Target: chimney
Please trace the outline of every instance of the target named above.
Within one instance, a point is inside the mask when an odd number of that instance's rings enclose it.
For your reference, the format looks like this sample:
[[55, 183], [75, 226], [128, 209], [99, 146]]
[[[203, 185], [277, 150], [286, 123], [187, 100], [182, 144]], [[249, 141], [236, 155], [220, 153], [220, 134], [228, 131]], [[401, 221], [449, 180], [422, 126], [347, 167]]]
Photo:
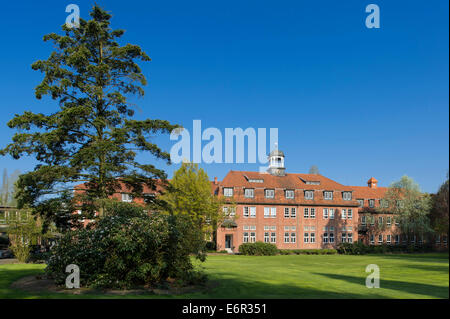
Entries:
[[214, 184], [217, 185], [218, 184], [218, 180], [217, 177], [214, 177]]
[[367, 183], [369, 188], [371, 188], [376, 189], [377, 187], [377, 183], [378, 181], [373, 177], [371, 177], [368, 181]]

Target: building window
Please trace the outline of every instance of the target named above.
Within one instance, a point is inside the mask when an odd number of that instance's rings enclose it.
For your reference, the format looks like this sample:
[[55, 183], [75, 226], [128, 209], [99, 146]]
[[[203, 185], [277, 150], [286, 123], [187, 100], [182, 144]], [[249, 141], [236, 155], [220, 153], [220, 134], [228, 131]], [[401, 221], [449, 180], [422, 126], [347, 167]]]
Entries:
[[234, 217], [235, 215], [235, 208], [233, 207], [224, 206], [223, 209], [224, 215], [228, 217]]
[[387, 244], [391, 244], [391, 235], [389, 234], [386, 236], [386, 240]]
[[304, 243], [308, 243], [309, 241], [309, 233], [304, 233]]
[[361, 216], [361, 223], [362, 225], [366, 225], [366, 216]]
[[334, 243], [334, 232], [330, 232], [329, 235], [329, 241], [330, 243]]
[[323, 217], [324, 219], [328, 219], [328, 208], [323, 208]]
[[293, 232], [291, 234], [291, 243], [296, 243], [296, 234], [297, 233]]
[[269, 232], [265, 232], [264, 235], [264, 241], [265, 243], [269, 243], [269, 238], [270, 240], [269, 236]]
[[372, 227], [375, 223], [375, 217], [374, 216], [370, 216], [370, 224]]
[[311, 243], [315, 243], [315, 234], [316, 233], [312, 232], [310, 234], [310, 241]]
[[255, 232], [251, 232], [250, 235], [250, 241], [251, 243], [255, 243], [256, 241], [256, 234]]
[[376, 243], [374, 241], [374, 236], [372, 233], [370, 236], [370, 244], [374, 245], [372, 244]]
[[247, 198], [253, 198], [254, 196], [254, 189], [245, 189], [244, 192], [244, 196]]
[[381, 233], [378, 237], [378, 243], [381, 244], [383, 243], [383, 236]]
[[285, 232], [284, 235], [284, 243], [289, 243], [289, 232]]
[[329, 209], [329, 217], [330, 219], [334, 219], [334, 215], [335, 211], [334, 209]]
[[309, 208], [304, 208], [304, 218], [309, 218]]
[[383, 217], [381, 216], [379, 216], [378, 220], [378, 224], [381, 225], [383, 224]]
[[274, 189], [266, 189], [265, 192], [265, 197], [268, 198], [274, 198], [274, 193], [275, 193]]
[[375, 204], [375, 200], [373, 199], [369, 199], [369, 206], [370, 208], [374, 208]]
[[248, 232], [244, 232], [243, 235], [243, 241], [244, 243], [248, 243], [249, 241], [249, 234]]
[[323, 243], [328, 243], [328, 233], [326, 232], [324, 233], [323, 234]]
[[346, 233], [344, 232], [342, 233], [341, 234], [341, 242], [344, 243], [346, 242]]
[[273, 232], [271, 234], [271, 243], [276, 243], [276, 234], [277, 233]]
[[126, 193], [122, 193], [122, 202], [132, 202], [132, 197], [131, 195]]
[[400, 236], [399, 235], [395, 235], [395, 244], [398, 245], [399, 243], [400, 237], [399, 239]]
[[333, 192], [329, 191], [325, 191], [324, 194], [324, 199], [327, 200], [332, 200], [333, 198]]
[[285, 208], [284, 211], [284, 216], [285, 218], [289, 218], [289, 208]]
[[399, 226], [399, 221], [397, 220], [395, 220], [395, 226]]
[[286, 190], [285, 193], [285, 198], [288, 199], [294, 199], [294, 190]]
[[341, 219], [346, 219], [346, 209], [341, 209]]
[[276, 207], [264, 207], [264, 218], [276, 218]]
[[353, 241], [353, 236], [352, 235], [354, 234], [350, 233], [347, 233], [347, 241], [348, 243], [352, 243]]
[[244, 207], [243, 210], [243, 216], [247, 218], [249, 217], [249, 207]]
[[226, 197], [232, 197], [233, 195], [233, 188], [224, 188], [223, 190], [225, 198]]
[[352, 193], [350, 192], [343, 192], [343, 200], [347, 200], [348, 201], [352, 199]]
[[256, 218], [256, 207], [250, 207], [250, 217], [252, 218]]
[[311, 208], [310, 213], [310, 218], [315, 218], [315, 208]]
[[352, 209], [348, 209], [347, 213], [347, 217], [348, 219], [352, 219]]
[[357, 199], [357, 200], [359, 207], [363, 207], [364, 205], [364, 199]]
[[388, 201], [384, 199], [380, 199], [379, 202], [379, 203], [382, 208], [386, 208], [390, 205], [388, 205]]
[[295, 218], [296, 216], [296, 208], [294, 207], [295, 208], [291, 208], [291, 218]]
[[387, 223], [386, 221], [387, 226], [391, 226], [391, 218], [389, 215], [387, 218]]
[[313, 200], [314, 198], [314, 191], [305, 191], [304, 194], [304, 198], [308, 200]]

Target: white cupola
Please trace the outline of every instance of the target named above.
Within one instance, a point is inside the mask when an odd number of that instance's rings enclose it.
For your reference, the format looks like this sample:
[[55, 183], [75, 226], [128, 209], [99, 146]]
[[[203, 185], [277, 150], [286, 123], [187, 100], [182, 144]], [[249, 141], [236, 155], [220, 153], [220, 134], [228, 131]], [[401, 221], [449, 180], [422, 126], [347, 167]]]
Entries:
[[269, 160], [269, 167], [268, 171], [271, 175], [280, 176], [285, 176], [285, 165], [284, 161], [285, 157], [284, 153], [282, 151], [278, 150], [277, 146], [275, 145], [276, 149], [271, 152], [270, 153], [268, 158]]

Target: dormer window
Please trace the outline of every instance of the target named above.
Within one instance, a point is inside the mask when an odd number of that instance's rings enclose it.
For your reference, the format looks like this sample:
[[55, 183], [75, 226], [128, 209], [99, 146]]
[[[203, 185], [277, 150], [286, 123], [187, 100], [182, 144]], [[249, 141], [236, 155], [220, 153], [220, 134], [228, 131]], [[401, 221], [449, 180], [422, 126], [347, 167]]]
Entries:
[[274, 189], [265, 189], [265, 197], [268, 198], [274, 198], [274, 193], [275, 193]]
[[223, 189], [224, 195], [226, 197], [232, 197], [233, 195], [233, 188], [229, 188], [227, 187]]
[[363, 207], [364, 205], [364, 199], [357, 199], [357, 200], [359, 207]]
[[295, 194], [294, 191], [295, 190], [286, 190], [285, 193], [285, 198], [288, 199], [294, 199]]
[[253, 198], [254, 196], [254, 189], [252, 188], [248, 188], [244, 189], [244, 197], [249, 198]]
[[333, 198], [333, 192], [331, 191], [325, 191], [324, 194], [324, 199], [327, 200], [332, 200]]
[[314, 199], [314, 191], [310, 190], [309, 191], [305, 191], [304, 194], [304, 198], [308, 200], [310, 200]]
[[352, 193], [350, 192], [343, 192], [343, 200], [347, 200], [348, 201], [352, 199]]

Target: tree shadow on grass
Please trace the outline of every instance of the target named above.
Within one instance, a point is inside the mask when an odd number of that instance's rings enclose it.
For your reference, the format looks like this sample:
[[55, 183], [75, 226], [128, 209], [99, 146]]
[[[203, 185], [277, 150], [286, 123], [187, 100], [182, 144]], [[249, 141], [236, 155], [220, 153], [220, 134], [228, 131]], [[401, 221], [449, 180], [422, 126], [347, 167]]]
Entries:
[[380, 255], [374, 254], [369, 256], [381, 257], [389, 259], [399, 259], [409, 261], [425, 262], [442, 263], [448, 263], [449, 261], [449, 257], [448, 253], [425, 253], [421, 254], [386, 254]]
[[419, 265], [410, 264], [412, 265], [407, 265], [408, 268], [412, 268], [421, 270], [428, 271], [442, 272], [448, 274], [449, 274], [449, 267], [448, 265], [444, 266], [438, 265], [425, 265], [417, 264]]
[[[415, 283], [392, 280], [384, 280], [380, 277], [380, 288], [382, 288], [400, 291], [402, 292], [415, 294], [424, 295], [437, 298], [449, 298], [449, 288], [447, 287], [438, 286], [420, 283]], [[339, 280], [361, 285], [365, 285], [365, 277], [358, 277], [343, 275], [336, 274], [318, 273], [314, 274], [324, 276], [332, 279]]]

